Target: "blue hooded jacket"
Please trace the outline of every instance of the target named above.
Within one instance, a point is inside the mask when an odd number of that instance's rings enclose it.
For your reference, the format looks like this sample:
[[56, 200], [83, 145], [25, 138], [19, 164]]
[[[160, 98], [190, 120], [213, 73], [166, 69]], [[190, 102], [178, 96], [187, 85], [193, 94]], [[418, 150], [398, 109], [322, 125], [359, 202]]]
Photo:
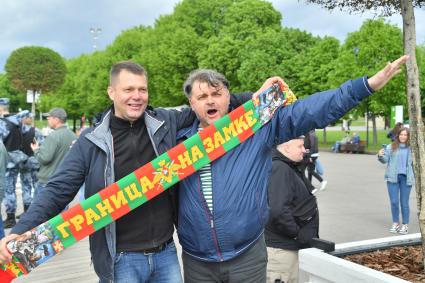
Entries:
[[[359, 104], [361, 100], [371, 94], [372, 90], [367, 83], [368, 78], [364, 77], [353, 81], [348, 81], [336, 89], [317, 93], [278, 110], [272, 120], [261, 128], [256, 134], [211, 164], [213, 193], [213, 215], [210, 211], [202, 194], [200, 176], [197, 172], [180, 182], [178, 231], [179, 239], [185, 253], [200, 260], [214, 262], [226, 261], [238, 256], [251, 246], [261, 237], [268, 219], [267, 192], [267, 186], [272, 164], [271, 153], [273, 146], [289, 140], [295, 137], [305, 134], [312, 129], [323, 128], [341, 117], [348, 111]], [[190, 137], [198, 131], [198, 120], [189, 128], [179, 131], [178, 137]]]

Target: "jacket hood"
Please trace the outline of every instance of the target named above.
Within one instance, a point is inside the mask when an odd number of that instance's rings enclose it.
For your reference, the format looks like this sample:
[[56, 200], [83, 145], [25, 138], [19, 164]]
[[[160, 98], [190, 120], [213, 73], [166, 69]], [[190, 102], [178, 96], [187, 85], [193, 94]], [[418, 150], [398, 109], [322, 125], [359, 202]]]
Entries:
[[294, 167], [300, 166], [301, 162], [296, 162], [290, 159], [284, 155], [283, 155], [276, 147], [272, 149], [272, 161], [279, 160], [288, 164]]

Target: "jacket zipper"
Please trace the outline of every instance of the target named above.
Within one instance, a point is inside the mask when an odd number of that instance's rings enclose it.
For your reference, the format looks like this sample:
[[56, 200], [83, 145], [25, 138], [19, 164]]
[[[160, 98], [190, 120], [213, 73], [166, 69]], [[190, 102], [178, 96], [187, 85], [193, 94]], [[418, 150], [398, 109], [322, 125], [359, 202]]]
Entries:
[[[217, 234], [215, 228], [214, 220], [213, 215], [207, 205], [204, 195], [203, 196], [201, 185], [202, 187], [202, 185], [199, 173], [198, 176], [198, 185], [199, 183], [198, 190], [199, 192], [201, 197], [204, 209], [208, 218], [211, 231], [211, 233], [218, 257], [219, 257], [220, 261], [224, 261], [219, 245], [217, 238]], [[212, 165], [211, 167], [211, 172], [212, 170]], [[213, 199], [214, 201], [214, 196]]]

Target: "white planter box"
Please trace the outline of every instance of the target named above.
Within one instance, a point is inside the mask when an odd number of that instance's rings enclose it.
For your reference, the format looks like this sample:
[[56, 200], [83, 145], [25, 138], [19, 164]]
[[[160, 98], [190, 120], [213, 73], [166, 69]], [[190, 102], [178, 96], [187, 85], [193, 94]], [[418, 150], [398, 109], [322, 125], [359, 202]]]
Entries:
[[[372, 283], [395, 282], [409, 282], [382, 272], [377, 271], [355, 263], [347, 261], [338, 257], [326, 253], [321, 250], [314, 248], [299, 250], [299, 282], [320, 283], [336, 282], [337, 283], [347, 283], [368, 282]], [[420, 233], [414, 234], [355, 242], [340, 244], [336, 245], [335, 250], [336, 253], [341, 253], [374, 249], [380, 249], [389, 245], [403, 245], [415, 242], [420, 238]]]

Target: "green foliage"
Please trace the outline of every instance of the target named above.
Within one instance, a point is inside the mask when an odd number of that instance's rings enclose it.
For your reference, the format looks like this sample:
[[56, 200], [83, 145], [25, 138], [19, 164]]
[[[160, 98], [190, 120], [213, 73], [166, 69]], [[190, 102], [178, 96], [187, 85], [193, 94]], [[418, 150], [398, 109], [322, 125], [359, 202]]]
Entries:
[[224, 24], [219, 33], [223, 35], [229, 35], [238, 40], [243, 40], [252, 37], [256, 37], [259, 32], [265, 32], [271, 29], [278, 31], [280, 30], [281, 14], [273, 8], [272, 4], [264, 1], [252, 0], [245, 0], [243, 1], [237, 1], [232, 5], [228, 9], [224, 14]]
[[134, 57], [135, 61], [140, 63], [147, 68], [149, 77], [149, 85], [150, 103], [155, 106], [173, 106], [188, 103], [182, 91], [182, 85], [188, 74], [194, 69], [198, 67], [197, 53], [198, 49], [204, 47], [203, 39], [198, 36], [194, 30], [190, 27], [183, 28], [170, 23], [170, 25], [158, 27], [151, 33], [147, 39], [153, 48], [147, 48]]
[[[347, 10], [351, 12], [363, 12], [367, 10], [372, 10], [379, 11], [386, 16], [391, 15], [401, 10], [400, 4], [401, 0], [305, 0], [308, 2], [318, 4], [330, 10], [337, 8], [343, 10]], [[413, 0], [412, 2], [414, 6], [421, 7], [425, 6], [425, 0]]]
[[171, 22], [176, 23], [182, 27], [192, 27], [198, 35], [206, 39], [212, 36], [218, 36], [219, 33], [224, 23], [224, 15], [230, 6], [239, 1], [231, 0], [217, 0], [213, 1], [207, 0], [185, 0], [176, 5], [173, 15], [169, 16], [163, 16], [157, 21], [156, 26], [167, 25]]
[[0, 97], [3, 98], [5, 97], [10, 99], [10, 106], [9, 108], [11, 113], [18, 112], [20, 108], [21, 109], [27, 109], [28, 105], [26, 102], [26, 93], [19, 92], [11, 86], [11, 84], [6, 74], [0, 74]]
[[6, 62], [5, 68], [7, 75], [13, 86], [15, 88], [21, 91], [34, 90], [41, 91], [42, 93], [51, 91], [60, 87], [64, 80], [66, 72], [66, 67], [64, 61], [60, 55], [51, 49], [43, 47], [31, 46], [15, 49]]
[[[68, 74], [62, 87], [42, 98], [41, 106], [45, 111], [54, 106], [62, 106], [70, 112], [70, 116], [78, 117], [84, 114], [89, 117], [103, 110], [111, 104], [106, 92], [108, 84], [108, 72], [113, 63], [124, 60], [132, 60], [144, 66], [148, 72], [150, 103], [154, 106], [176, 106], [187, 102], [182, 90], [182, 84], [191, 71], [198, 68], [212, 68], [222, 73], [229, 79], [232, 92], [256, 91], [268, 77], [277, 75], [283, 77], [297, 95], [301, 97], [332, 87], [338, 86], [347, 79], [372, 73], [400, 54], [399, 49], [400, 32], [388, 31], [392, 28], [379, 27], [384, 23], [365, 29], [369, 24], [361, 27], [367, 31], [358, 31], [361, 35], [349, 35], [353, 38], [341, 47], [337, 39], [329, 37], [322, 38], [316, 37], [305, 31], [281, 27], [281, 14], [268, 2], [261, 0], [184, 0], [177, 4], [173, 13], [159, 18], [153, 27], [138, 26], [122, 32], [107, 49], [72, 59], [67, 62]], [[352, 50], [354, 45], [360, 49], [357, 62]], [[358, 111], [358, 115], [364, 112], [364, 108]], [[384, 113], [378, 109], [377, 113]]]
[[[369, 20], [365, 21], [359, 31], [354, 32], [348, 35], [346, 41], [341, 48], [338, 59], [335, 62], [333, 70], [329, 74], [331, 86], [336, 87], [343, 81], [366, 74], [373, 75], [385, 66], [389, 62], [402, 55], [403, 51], [402, 32], [398, 27], [386, 23], [381, 19], [377, 20]], [[406, 84], [404, 75], [399, 75], [390, 82], [384, 88], [364, 102], [357, 109], [356, 115], [362, 115], [365, 111], [368, 102], [369, 112], [373, 115], [389, 116], [391, 106], [396, 105], [407, 105], [405, 90]]]
[[306, 50], [296, 57], [295, 63], [298, 68], [297, 73], [298, 77], [297, 81], [293, 84], [291, 86], [296, 93], [301, 97], [309, 95], [330, 88], [330, 84], [328, 75], [334, 68], [333, 62], [338, 58], [340, 45], [338, 40], [332, 37], [325, 37], [319, 41], [312, 47]]
[[223, 14], [224, 24], [217, 35], [209, 38], [205, 49], [198, 51], [199, 67], [215, 69], [224, 74], [230, 82], [233, 91], [253, 91], [259, 87], [266, 78], [275, 75], [279, 75], [290, 81], [294, 73], [291, 62], [300, 49], [312, 45], [314, 41], [311, 34], [293, 29], [281, 29], [280, 24], [281, 16], [268, 2], [252, 0], [248, 1], [237, 1]]
[[122, 32], [114, 41], [113, 44], [107, 47], [106, 52], [108, 54], [111, 56], [114, 62], [133, 59], [135, 55], [149, 48], [152, 48], [152, 45], [148, 39], [149, 35], [152, 31], [152, 28], [148, 27], [140, 26]]

